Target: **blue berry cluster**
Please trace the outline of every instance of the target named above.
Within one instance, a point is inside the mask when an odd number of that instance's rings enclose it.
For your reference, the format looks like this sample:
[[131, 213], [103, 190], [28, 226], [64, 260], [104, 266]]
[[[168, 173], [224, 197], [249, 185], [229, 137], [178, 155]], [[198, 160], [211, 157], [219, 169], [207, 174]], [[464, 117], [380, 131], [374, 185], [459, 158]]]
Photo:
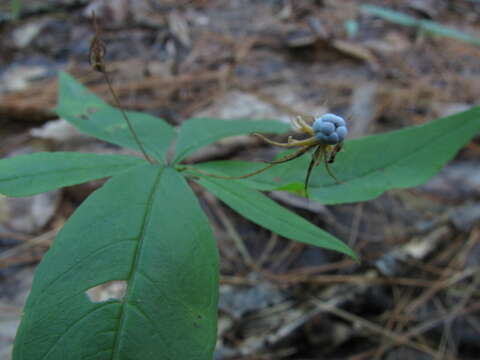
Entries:
[[315, 138], [324, 144], [333, 145], [340, 143], [344, 140], [348, 132], [345, 121], [342, 117], [336, 115], [331, 113], [328, 113], [316, 118], [314, 122], [312, 127], [315, 135]]

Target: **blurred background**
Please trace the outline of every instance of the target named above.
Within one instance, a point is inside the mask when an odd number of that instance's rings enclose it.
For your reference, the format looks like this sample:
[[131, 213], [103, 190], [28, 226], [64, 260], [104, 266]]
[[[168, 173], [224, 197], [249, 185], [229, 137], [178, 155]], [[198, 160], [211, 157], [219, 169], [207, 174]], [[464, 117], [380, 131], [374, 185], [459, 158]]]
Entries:
[[[418, 124], [467, 109], [477, 104], [480, 91], [480, 0], [333, 1], [279, 0], [91, 0], [3, 0], [0, 6], [0, 150], [3, 157], [39, 151], [73, 151], [127, 154], [125, 150], [82, 135], [54, 114], [58, 71], [67, 71], [112, 104], [113, 100], [101, 75], [90, 70], [87, 57], [93, 32], [91, 13], [95, 11], [107, 49], [106, 60], [116, 90], [125, 108], [150, 112], [176, 126], [192, 116], [210, 116], [224, 119], [255, 118], [287, 120], [298, 114], [320, 115], [330, 111], [348, 118], [350, 139]], [[476, 137], [432, 180], [418, 188], [391, 191], [374, 200], [357, 204], [326, 206], [280, 192], [269, 193], [272, 198], [348, 243], [362, 256], [360, 265], [339, 254], [288, 241], [243, 219], [199, 187], [194, 187], [211, 219], [221, 253], [221, 289], [219, 331], [216, 359], [479, 359], [480, 349], [480, 137]], [[0, 360], [10, 359], [11, 346], [36, 265], [50, 246], [57, 232], [76, 208], [103, 181], [97, 181], [27, 198], [15, 199], [0, 197]], [[272, 159], [277, 150], [247, 136], [229, 138], [190, 157], [189, 162], [222, 159]]]

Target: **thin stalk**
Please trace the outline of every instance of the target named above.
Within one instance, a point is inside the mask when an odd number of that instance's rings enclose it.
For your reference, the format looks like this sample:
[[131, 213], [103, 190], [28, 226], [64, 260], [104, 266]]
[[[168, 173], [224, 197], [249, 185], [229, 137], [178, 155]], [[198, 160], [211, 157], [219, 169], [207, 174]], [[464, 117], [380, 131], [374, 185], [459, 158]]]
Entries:
[[152, 160], [146, 152], [138, 136], [125, 112], [121, 106], [120, 102], [116, 94], [113, 89], [109, 76], [108, 76], [106, 71], [102, 71], [101, 73], [103, 74], [106, 82], [115, 102], [115, 104], [120, 111], [124, 119], [127, 124], [130, 131], [136, 143], [140, 149], [142, 153], [145, 158], [149, 163], [153, 164]]
[[318, 162], [321, 157], [325, 152], [325, 147], [321, 145], [319, 145], [312, 156], [311, 160], [308, 167], [304, 183], [304, 189], [305, 195], [307, 199], [309, 198], [308, 189], [311, 173], [314, 167], [318, 166]]
[[215, 178], [230, 180], [241, 179], [247, 178], [261, 173], [271, 168], [277, 164], [273, 163], [272, 163], [263, 168], [262, 168], [251, 173], [246, 174], [241, 176], [225, 176], [209, 173], [201, 170], [194, 167], [188, 166], [186, 166], [180, 169], [181, 171], [185, 170], [189, 170], [197, 173], [204, 176]]
[[154, 163], [150, 157], [149, 157], [144, 148], [126, 113], [121, 106], [120, 101], [114, 90], [107, 71], [104, 57], [106, 53], [106, 47], [100, 36], [100, 29], [98, 25], [96, 16], [94, 11], [92, 11], [93, 23], [95, 31], [95, 34], [91, 41], [89, 53], [89, 61], [93, 70], [102, 73], [117, 107], [120, 111], [136, 143], [147, 161], [152, 164]]

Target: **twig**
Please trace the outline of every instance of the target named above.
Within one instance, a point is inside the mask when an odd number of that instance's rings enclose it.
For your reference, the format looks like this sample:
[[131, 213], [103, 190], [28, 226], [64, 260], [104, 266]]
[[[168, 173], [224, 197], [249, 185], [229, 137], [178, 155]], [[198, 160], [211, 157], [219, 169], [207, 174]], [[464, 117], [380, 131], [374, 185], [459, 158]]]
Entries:
[[58, 229], [54, 229], [44, 233], [40, 235], [30, 239], [10, 249], [5, 251], [0, 254], [0, 268], [6, 267], [12, 265], [7, 262], [3, 262], [2, 260], [6, 260], [10, 257], [14, 256], [23, 250], [35, 246], [52, 239], [57, 235]]
[[[219, 205], [216, 199], [211, 199], [212, 211], [214, 211], [227, 231], [234, 243], [238, 251], [243, 258], [245, 262], [248, 266], [253, 266], [254, 262], [243, 240], [237, 231], [232, 223], [225, 214], [223, 210], [220, 206], [214, 206]], [[214, 200], [217, 203], [213, 204]]]
[[295, 276], [291, 277], [269, 273], [265, 273], [265, 276], [272, 280], [290, 283], [306, 282], [314, 284], [345, 283], [349, 283], [357, 285], [362, 284], [374, 284], [399, 285], [413, 287], [422, 287], [429, 288], [436, 283], [428, 280], [396, 277], [392, 278], [373, 277], [368, 274], [364, 275], [313, 275]]
[[278, 241], [278, 236], [277, 234], [272, 232], [268, 242], [267, 243], [263, 251], [258, 259], [256, 264], [259, 269], [261, 269], [263, 265], [267, 260], [275, 247]]
[[363, 213], [363, 203], [359, 203], [356, 207], [353, 220], [352, 223], [352, 228], [348, 241], [349, 246], [352, 247], [354, 246], [358, 236], [361, 220]]
[[326, 303], [318, 299], [317, 298], [314, 302], [316, 306], [325, 311], [332, 313], [337, 316], [352, 323], [359, 323], [365, 328], [371, 331], [394, 341], [398, 344], [403, 344], [428, 354], [437, 359], [446, 359], [443, 355], [436, 351], [425, 345], [414, 342], [410, 340], [404, 335], [398, 334], [383, 328], [380, 326], [354, 314], [348, 312], [328, 303]]
[[[446, 279], [437, 281], [432, 287], [427, 290], [419, 297], [413, 302], [409, 306], [406, 310], [406, 312], [411, 313], [415, 311], [419, 307], [434, 296], [434, 294], [466, 278], [474, 274], [480, 268], [476, 267], [475, 268], [471, 268], [459, 273], [457, 273]], [[450, 266], [447, 266], [446, 273], [450, 273], [451, 271]], [[456, 259], [455, 257], [451, 263]]]

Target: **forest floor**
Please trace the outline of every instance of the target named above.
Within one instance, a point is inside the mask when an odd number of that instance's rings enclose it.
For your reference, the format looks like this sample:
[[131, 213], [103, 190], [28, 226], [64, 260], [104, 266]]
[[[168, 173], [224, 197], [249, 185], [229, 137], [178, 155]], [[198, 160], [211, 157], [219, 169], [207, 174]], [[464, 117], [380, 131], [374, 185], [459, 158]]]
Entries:
[[[303, 0], [190, 0], [166, 1], [129, 0], [32, 0], [23, 2], [18, 18], [13, 19], [5, 1], [0, 6], [0, 126], [2, 157], [38, 151], [72, 151], [118, 153], [122, 150], [78, 134], [55, 115], [58, 71], [67, 71], [109, 102], [113, 101], [101, 76], [90, 69], [87, 58], [93, 30], [91, 12], [97, 13], [115, 86], [125, 107], [154, 114], [177, 126], [190, 117], [289, 119], [298, 114], [338, 113], [349, 120], [350, 139], [416, 125], [470, 108], [480, 102], [480, 0], [307, 1]], [[361, 256], [361, 264], [335, 253], [289, 241], [249, 223], [200, 188], [193, 189], [200, 194], [218, 240], [221, 257], [220, 320], [216, 359], [353, 359], [479, 359], [480, 341], [480, 137], [474, 138], [437, 176], [417, 188], [392, 190], [369, 202], [327, 206], [278, 191], [269, 196], [351, 245]], [[11, 347], [36, 266], [51, 244], [56, 233], [76, 208], [103, 181], [96, 181], [24, 199], [0, 198], [0, 360], [10, 359]], [[224, 159], [264, 159], [274, 157], [273, 149], [242, 136], [211, 146], [189, 161]], [[383, 16], [374, 5], [398, 12]], [[457, 30], [440, 34], [438, 24]]]

